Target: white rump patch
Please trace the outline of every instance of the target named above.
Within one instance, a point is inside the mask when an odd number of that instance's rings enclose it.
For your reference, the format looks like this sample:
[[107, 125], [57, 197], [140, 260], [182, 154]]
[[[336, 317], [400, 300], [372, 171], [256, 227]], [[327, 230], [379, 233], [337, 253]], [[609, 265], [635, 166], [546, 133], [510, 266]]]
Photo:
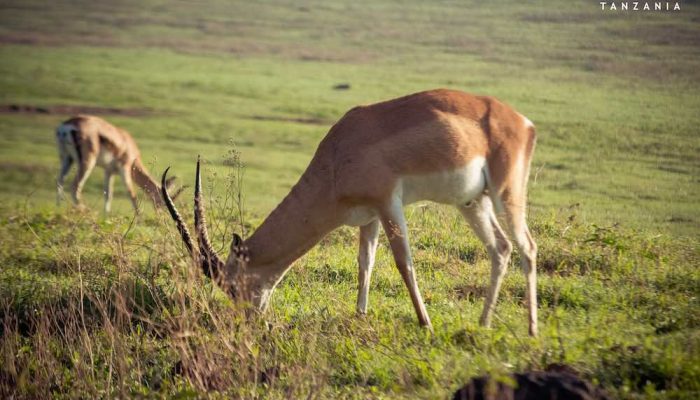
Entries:
[[69, 124], [62, 124], [56, 129], [57, 135], [57, 139], [61, 142], [69, 143], [73, 143], [73, 137], [70, 132], [77, 129], [76, 125]]
[[56, 136], [57, 144], [59, 151], [61, 159], [70, 158], [76, 161], [80, 159], [77, 151], [73, 136], [70, 131], [77, 130], [77, 126], [70, 124], [61, 124], [56, 130]]

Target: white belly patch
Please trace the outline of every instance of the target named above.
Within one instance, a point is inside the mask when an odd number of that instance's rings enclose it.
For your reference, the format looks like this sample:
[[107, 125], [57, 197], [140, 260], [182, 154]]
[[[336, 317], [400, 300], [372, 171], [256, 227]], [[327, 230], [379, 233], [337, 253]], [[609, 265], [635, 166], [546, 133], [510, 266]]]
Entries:
[[[410, 204], [419, 201], [431, 201], [451, 205], [465, 205], [483, 193], [486, 188], [485, 161], [484, 157], [477, 157], [463, 167], [453, 170], [421, 175], [410, 175], [400, 178], [394, 191], [394, 195], [399, 197], [404, 205]], [[350, 210], [345, 220], [345, 225], [356, 226], [363, 226], [379, 217], [377, 211], [371, 207], [357, 206]]]
[[348, 214], [344, 221], [345, 225], [352, 226], [363, 226], [376, 219], [378, 214], [373, 208], [362, 206], [358, 206], [351, 208]]
[[464, 166], [458, 169], [423, 175], [416, 175], [406, 176], [401, 179], [397, 188], [397, 193], [401, 198], [404, 205], [423, 200], [427, 200], [444, 204], [456, 205], [465, 204], [474, 199], [486, 189], [486, 180], [484, 172], [485, 164], [485, 158], [480, 157], [474, 159]]
[[97, 160], [97, 164], [103, 167], [108, 168], [106, 167], [111, 167], [114, 160], [115, 159], [113, 153], [109, 150], [101, 146], [98, 156]]

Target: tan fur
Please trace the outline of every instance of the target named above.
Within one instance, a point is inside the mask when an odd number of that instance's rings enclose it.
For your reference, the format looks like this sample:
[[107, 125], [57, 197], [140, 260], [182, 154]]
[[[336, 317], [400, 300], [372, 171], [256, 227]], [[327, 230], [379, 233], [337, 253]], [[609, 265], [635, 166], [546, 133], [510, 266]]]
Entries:
[[[441, 89], [418, 93], [385, 102], [352, 108], [330, 129], [298, 183], [255, 232], [240, 246], [235, 246], [226, 263], [220, 262], [222, 280], [239, 288], [238, 293], [261, 309], [266, 308], [271, 293], [295, 260], [304, 254], [325, 235], [358, 215], [367, 214], [367, 224], [361, 228], [358, 312], [364, 312], [376, 240], [377, 221], [381, 222], [388, 236], [397, 266], [407, 286], [421, 325], [431, 325], [417, 286], [408, 243], [408, 232], [401, 208], [400, 188], [405, 177], [424, 176], [457, 170], [480, 158], [485, 160], [486, 192], [466, 204], [455, 204], [487, 247], [492, 260], [492, 279], [481, 322], [488, 327], [512, 246], [503, 233], [493, 211], [492, 203], [503, 209], [507, 228], [522, 254], [523, 267], [528, 279], [529, 330], [534, 336], [537, 332], [535, 266], [536, 249], [525, 224], [526, 185], [535, 139], [534, 129], [527, 119], [494, 98], [470, 95], [462, 92]], [[241, 248], [246, 249], [247, 263], [241, 263]]]
[[95, 165], [99, 165], [105, 169], [105, 212], [109, 212], [112, 194], [112, 180], [113, 174], [117, 173], [121, 175], [133, 205], [134, 209], [138, 211], [138, 205], [134, 183], [142, 188], [157, 207], [163, 203], [159, 195], [160, 187], [149, 175], [142, 163], [139, 150], [132, 136], [126, 131], [111, 124], [99, 117], [86, 115], [78, 115], [63, 122], [57, 129], [57, 142], [62, 163], [62, 167], [57, 181], [58, 193], [58, 201], [61, 201], [63, 181], [71, 164], [75, 162], [78, 168], [71, 190], [73, 200], [76, 205], [82, 206], [81, 190], [84, 184]]

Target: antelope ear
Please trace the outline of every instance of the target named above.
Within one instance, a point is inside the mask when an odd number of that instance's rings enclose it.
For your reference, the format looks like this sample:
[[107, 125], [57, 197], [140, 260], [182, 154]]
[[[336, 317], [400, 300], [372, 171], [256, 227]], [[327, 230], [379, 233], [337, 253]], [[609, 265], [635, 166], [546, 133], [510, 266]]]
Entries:
[[240, 246], [242, 245], [243, 241], [241, 237], [238, 234], [234, 233], [233, 235], [233, 239], [231, 243], [231, 251], [235, 251], [236, 252], [240, 251]]
[[249, 252], [247, 246], [244, 246], [242, 238], [238, 234], [234, 233], [233, 238], [231, 245], [231, 252], [242, 262], [247, 263], [250, 261], [250, 257]]
[[167, 178], [165, 182], [166, 187], [170, 188], [174, 182], [177, 178], [176, 176], [172, 176], [172, 177]]

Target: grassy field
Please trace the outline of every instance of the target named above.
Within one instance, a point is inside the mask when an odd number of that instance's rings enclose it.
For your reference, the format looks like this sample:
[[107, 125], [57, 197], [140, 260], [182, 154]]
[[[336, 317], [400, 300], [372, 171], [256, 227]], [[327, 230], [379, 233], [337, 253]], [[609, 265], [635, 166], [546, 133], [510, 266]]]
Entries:
[[[406, 291], [382, 237], [370, 295], [370, 314], [355, 316], [357, 231], [340, 228], [295, 264], [274, 295], [269, 313], [245, 322], [240, 308], [194, 271], [168, 218], [144, 203], [145, 213], [136, 218], [118, 181], [112, 216], [102, 216], [101, 171], [96, 169], [84, 192], [90, 212], [55, 205], [55, 177], [59, 169], [53, 130], [69, 114], [0, 112], [0, 396], [26, 398], [166, 397], [315, 398], [444, 398], [472, 376], [545, 368], [549, 363], [564, 362], [620, 398], [697, 398], [700, 394], [700, 130], [700, 5], [682, 1], [682, 11], [664, 13], [602, 12], [597, 2], [388, 2], [354, 5], [337, 1], [253, 3], [137, 1], [0, 1], [0, 106], [96, 106], [130, 111], [108, 113], [105, 118], [133, 133], [154, 176], [170, 165], [182, 184], [191, 184], [197, 154], [203, 155], [212, 232], [217, 246], [227, 250], [232, 227], [239, 225], [230, 196], [242, 190], [247, 233], [260, 223], [295, 183], [328, 129], [348, 108], [440, 86], [499, 97], [537, 124], [538, 140], [530, 183], [530, 224], [539, 247], [540, 338], [527, 338], [523, 280], [516, 255], [505, 281], [492, 330], [477, 326], [490, 271], [486, 253], [455, 210], [432, 204], [410, 206], [407, 212], [418, 279], [435, 326], [434, 336], [419, 328]], [[234, 184], [236, 171], [228, 161], [235, 152], [244, 164], [242, 188]], [[190, 219], [190, 189], [178, 203]], [[350, 90], [333, 89], [344, 82]]]

